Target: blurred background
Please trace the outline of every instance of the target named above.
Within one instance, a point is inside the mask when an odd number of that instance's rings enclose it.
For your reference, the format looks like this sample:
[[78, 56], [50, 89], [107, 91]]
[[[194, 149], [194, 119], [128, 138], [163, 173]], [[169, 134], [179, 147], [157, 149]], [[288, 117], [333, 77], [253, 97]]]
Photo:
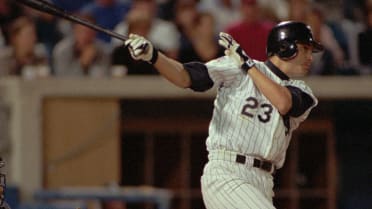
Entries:
[[[145, 62], [131, 60], [128, 50], [120, 41], [82, 26], [25, 7], [12, 0], [0, 0], [0, 156], [5, 164], [0, 170], [6, 177], [6, 186], [2, 176], [0, 186], [4, 192], [6, 202], [14, 209], [77, 209], [153, 209], [204, 209], [200, 189], [200, 178], [207, 155], [205, 141], [213, 107], [214, 89], [202, 94], [176, 88], [160, 77], [155, 69]], [[267, 35], [276, 23], [286, 20], [303, 21], [311, 26], [315, 37], [325, 46], [325, 51], [315, 55], [310, 75], [305, 79], [321, 102], [306, 122], [295, 132], [288, 152], [285, 166], [276, 173], [274, 205], [280, 209], [372, 209], [372, 135], [372, 0], [132, 0], [49, 0], [54, 4], [72, 14], [124, 35], [136, 33], [146, 37], [163, 53], [182, 62], [197, 61], [205, 62], [224, 54], [217, 41], [219, 31], [229, 32], [252, 58], [264, 61]]]

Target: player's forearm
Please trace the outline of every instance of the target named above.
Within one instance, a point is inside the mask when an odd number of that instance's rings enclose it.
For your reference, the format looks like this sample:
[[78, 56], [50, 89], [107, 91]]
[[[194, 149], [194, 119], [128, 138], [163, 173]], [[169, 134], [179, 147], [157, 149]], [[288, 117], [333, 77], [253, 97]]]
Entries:
[[189, 75], [183, 67], [183, 65], [179, 62], [166, 56], [159, 52], [158, 58], [155, 64], [154, 65], [155, 67], [161, 75], [171, 82], [177, 86], [184, 88], [190, 87], [191, 83], [190, 77]]
[[160, 74], [172, 83], [179, 87], [186, 88], [191, 86], [191, 79], [187, 71], [183, 67], [182, 63], [170, 58], [163, 54], [153, 47], [152, 43], [145, 38], [141, 36], [134, 34], [130, 34], [125, 42], [131, 55], [135, 60], [139, 60], [146, 61], [153, 64], [155, 68], [159, 71]]
[[255, 84], [262, 94], [264, 94], [266, 98], [268, 98], [271, 103], [275, 106], [282, 115], [285, 115], [290, 109], [292, 105], [292, 101], [290, 92], [287, 88], [280, 85], [270, 79], [254, 67], [248, 71], [249, 76], [252, 78]]

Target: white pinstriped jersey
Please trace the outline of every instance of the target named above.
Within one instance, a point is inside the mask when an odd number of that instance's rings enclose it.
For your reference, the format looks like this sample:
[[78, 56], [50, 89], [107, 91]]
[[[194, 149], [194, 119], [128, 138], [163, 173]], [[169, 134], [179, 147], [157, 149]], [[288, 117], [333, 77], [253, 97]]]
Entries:
[[277, 168], [282, 167], [285, 159], [285, 155], [293, 130], [297, 128], [300, 123], [306, 119], [311, 109], [316, 106], [317, 101], [310, 88], [306, 85], [304, 81], [287, 79], [289, 80], [284, 80], [271, 71], [263, 62], [255, 61], [257, 69], [263, 73], [269, 78], [283, 86], [291, 86], [296, 87], [311, 96], [315, 103], [298, 117], [289, 117], [289, 127], [285, 125], [283, 117], [264, 95], [258, 89], [251, 78], [244, 73], [242, 71], [231, 58], [224, 56], [206, 63], [209, 75], [218, 89], [217, 95], [213, 105], [215, 106], [212, 119], [209, 128], [209, 136], [206, 143], [208, 151], [215, 150], [226, 150], [233, 151], [248, 155], [255, 156], [274, 162]]

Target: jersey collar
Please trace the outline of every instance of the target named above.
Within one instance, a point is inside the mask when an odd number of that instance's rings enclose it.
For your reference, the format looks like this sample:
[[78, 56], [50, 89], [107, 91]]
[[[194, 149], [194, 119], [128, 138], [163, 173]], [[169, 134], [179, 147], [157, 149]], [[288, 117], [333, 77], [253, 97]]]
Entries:
[[289, 77], [283, 72], [273, 64], [270, 60], [266, 60], [265, 63], [266, 66], [276, 75], [281, 79], [284, 80], [289, 80]]

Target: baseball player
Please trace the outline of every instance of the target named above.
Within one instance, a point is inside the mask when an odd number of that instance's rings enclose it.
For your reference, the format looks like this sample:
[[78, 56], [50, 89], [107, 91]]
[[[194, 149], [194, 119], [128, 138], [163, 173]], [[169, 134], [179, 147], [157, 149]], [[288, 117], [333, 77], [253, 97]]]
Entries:
[[216, 86], [218, 90], [214, 103], [214, 110], [209, 129], [209, 135], [206, 142], [208, 153], [208, 162], [205, 166], [201, 180], [203, 200], [208, 209], [273, 209], [273, 174], [275, 170], [281, 168], [284, 162], [287, 148], [289, 144], [292, 132], [306, 119], [311, 109], [317, 105], [317, 100], [308, 86], [302, 80], [294, 80], [289, 77], [304, 75], [308, 73], [312, 60], [312, 53], [321, 51], [323, 47], [313, 39], [311, 28], [302, 22], [285, 21], [275, 26], [270, 33], [267, 42], [267, 61], [263, 62], [252, 60], [229, 34], [220, 33], [219, 42], [225, 49], [225, 56], [210, 61], [206, 63], [192, 62], [183, 64], [167, 57], [154, 48], [150, 42], [141, 36], [131, 34], [125, 43], [129, 48], [132, 57], [137, 60], [143, 60], [153, 64], [160, 74], [177, 86], [191, 89], [195, 91], [204, 91]]

